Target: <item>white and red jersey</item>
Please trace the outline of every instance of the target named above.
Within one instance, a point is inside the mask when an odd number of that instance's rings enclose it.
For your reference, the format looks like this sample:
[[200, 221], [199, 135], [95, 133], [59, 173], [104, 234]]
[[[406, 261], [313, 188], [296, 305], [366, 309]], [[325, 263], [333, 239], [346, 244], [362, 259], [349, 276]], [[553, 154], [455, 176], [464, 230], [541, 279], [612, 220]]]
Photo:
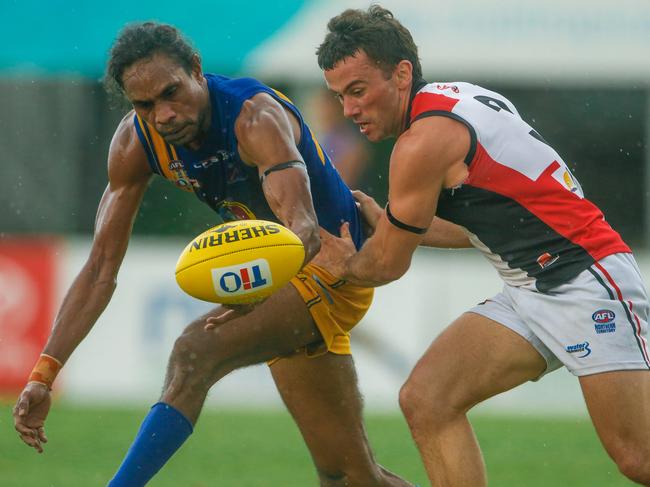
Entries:
[[510, 101], [496, 93], [472, 84], [461, 82], [439, 82], [420, 86], [412, 100], [409, 116], [409, 125], [422, 118], [430, 116], [448, 116], [466, 125], [471, 135], [471, 147], [466, 159], [470, 174], [459, 187], [442, 190], [436, 215], [465, 228], [473, 245], [483, 252], [506, 282], [515, 286], [535, 284], [537, 289], [544, 292], [571, 279], [596, 261], [614, 253], [631, 253], [629, 248], [605, 220], [601, 211], [584, 197], [581, 187], [557, 152], [529, 125], [524, 121]]

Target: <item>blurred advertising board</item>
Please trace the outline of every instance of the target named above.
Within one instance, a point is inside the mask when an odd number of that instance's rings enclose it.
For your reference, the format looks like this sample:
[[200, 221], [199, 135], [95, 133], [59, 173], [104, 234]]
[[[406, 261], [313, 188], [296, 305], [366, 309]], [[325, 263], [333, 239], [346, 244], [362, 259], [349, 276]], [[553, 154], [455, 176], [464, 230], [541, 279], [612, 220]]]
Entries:
[[[125, 258], [113, 298], [93, 329], [68, 361], [54, 387], [65, 400], [86, 404], [150, 405], [158, 400], [165, 375], [167, 361], [175, 340], [189, 323], [211, 309], [213, 305], [188, 297], [178, 287], [174, 278], [175, 263], [185, 242], [174, 239], [134, 237]], [[420, 249], [416, 252], [410, 271], [399, 281], [377, 288], [373, 304], [361, 323], [352, 332], [352, 347], [364, 401], [368, 409], [398, 411], [398, 394], [411, 369], [430, 343], [446, 326], [467, 309], [499, 292], [503, 284], [489, 264], [477, 251]], [[577, 380], [565, 370], [560, 370], [535, 383], [529, 383], [492, 399], [480, 407], [485, 411], [533, 414], [585, 415], [586, 411]], [[211, 389], [206, 407], [245, 408], [283, 408], [266, 364], [234, 371]], [[61, 290], [67, 289], [88, 256], [90, 240], [68, 240], [62, 261]], [[650, 276], [650, 260], [638, 259], [643, 273]]]
[[26, 237], [0, 238], [0, 395], [14, 394], [22, 388], [47, 339], [53, 320], [57, 295], [57, 268], [58, 242], [53, 239]]

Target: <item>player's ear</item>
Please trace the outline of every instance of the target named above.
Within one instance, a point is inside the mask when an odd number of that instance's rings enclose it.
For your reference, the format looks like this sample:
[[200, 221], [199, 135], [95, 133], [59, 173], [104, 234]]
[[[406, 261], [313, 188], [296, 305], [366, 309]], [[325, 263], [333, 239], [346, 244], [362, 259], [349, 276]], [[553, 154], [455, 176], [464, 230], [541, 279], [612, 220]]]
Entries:
[[201, 79], [203, 75], [202, 72], [201, 59], [198, 53], [194, 53], [196, 54], [193, 54], [191, 64], [192, 62], [192, 74], [195, 78], [200, 79]]
[[401, 60], [396, 66], [394, 71], [395, 75], [397, 81], [399, 86], [405, 88], [410, 88], [412, 81], [412, 75], [413, 67], [411, 62], [407, 60]]

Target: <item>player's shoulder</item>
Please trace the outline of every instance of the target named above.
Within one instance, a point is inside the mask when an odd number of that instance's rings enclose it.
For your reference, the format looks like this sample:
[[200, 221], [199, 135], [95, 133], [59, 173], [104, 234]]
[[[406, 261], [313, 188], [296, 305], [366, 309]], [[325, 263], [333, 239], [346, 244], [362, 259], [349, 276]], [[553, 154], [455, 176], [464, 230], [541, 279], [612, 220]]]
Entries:
[[240, 77], [234, 78], [216, 74], [206, 73], [205, 76], [208, 82], [208, 86], [210, 91], [222, 96], [243, 100], [249, 98], [251, 95], [260, 91], [269, 91], [270, 89], [260, 81], [254, 78], [248, 77]]
[[231, 120], [235, 120], [238, 125], [247, 120], [254, 117], [267, 106], [275, 104], [272, 96], [273, 90], [258, 80], [250, 77], [232, 78], [223, 75], [207, 74], [205, 76], [208, 81], [208, 86], [212, 96], [216, 97], [221, 108]]
[[135, 112], [133, 109], [124, 115], [118, 124], [114, 133], [112, 142], [124, 143], [136, 139], [137, 137], [135, 126]]
[[432, 82], [419, 88], [412, 101], [411, 120], [424, 117], [436, 112], [450, 112], [463, 117], [471, 116], [482, 112], [486, 106], [496, 111], [503, 109], [514, 114], [518, 115], [516, 108], [512, 102], [505, 96], [486, 87], [466, 82]]
[[487, 92], [498, 95], [498, 93], [494, 92], [483, 86], [468, 82], [462, 81], [435, 81], [431, 82], [424, 82], [420, 85], [418, 87], [416, 94], [418, 96], [429, 94], [443, 94], [448, 96], [457, 98], [465, 96], [472, 96], [478, 93]]
[[142, 174], [147, 174], [151, 172], [147, 161], [146, 153], [142, 144], [138, 137], [136, 129], [136, 116], [134, 110], [131, 110], [122, 118], [118, 125], [112, 138], [109, 150], [109, 173], [113, 173], [117, 170], [137, 173]]
[[411, 167], [415, 170], [420, 169], [427, 172], [432, 164], [443, 169], [466, 157], [470, 149], [471, 143], [470, 133], [466, 125], [460, 121], [450, 117], [442, 116], [432, 116], [417, 120], [399, 136], [393, 150], [391, 158], [391, 165], [403, 166], [407, 168]]
[[485, 87], [467, 82], [455, 81], [451, 82], [447, 81], [439, 81], [424, 84], [418, 87], [418, 91], [414, 94], [412, 103], [412, 115], [416, 115], [425, 111], [437, 110], [440, 111], [453, 111], [457, 104], [466, 105], [468, 101], [472, 103], [476, 101], [484, 103], [487, 100], [495, 99], [502, 100], [506, 99], [503, 95]]
[[447, 146], [454, 141], [454, 138], [468, 131], [467, 127], [462, 121], [452, 117], [444, 116], [428, 116], [413, 121], [405, 131], [399, 136], [395, 145], [396, 149], [401, 151], [414, 153], [430, 151], [431, 147]]

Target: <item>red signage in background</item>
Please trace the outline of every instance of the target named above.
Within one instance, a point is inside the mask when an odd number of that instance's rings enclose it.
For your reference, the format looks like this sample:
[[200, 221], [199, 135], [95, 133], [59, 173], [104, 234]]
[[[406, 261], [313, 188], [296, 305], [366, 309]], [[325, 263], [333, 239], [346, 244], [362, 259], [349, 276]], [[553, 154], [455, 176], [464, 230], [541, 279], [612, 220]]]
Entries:
[[56, 269], [58, 242], [54, 240], [25, 237], [0, 238], [0, 396], [15, 394], [21, 390], [48, 337], [54, 318], [57, 282]]

